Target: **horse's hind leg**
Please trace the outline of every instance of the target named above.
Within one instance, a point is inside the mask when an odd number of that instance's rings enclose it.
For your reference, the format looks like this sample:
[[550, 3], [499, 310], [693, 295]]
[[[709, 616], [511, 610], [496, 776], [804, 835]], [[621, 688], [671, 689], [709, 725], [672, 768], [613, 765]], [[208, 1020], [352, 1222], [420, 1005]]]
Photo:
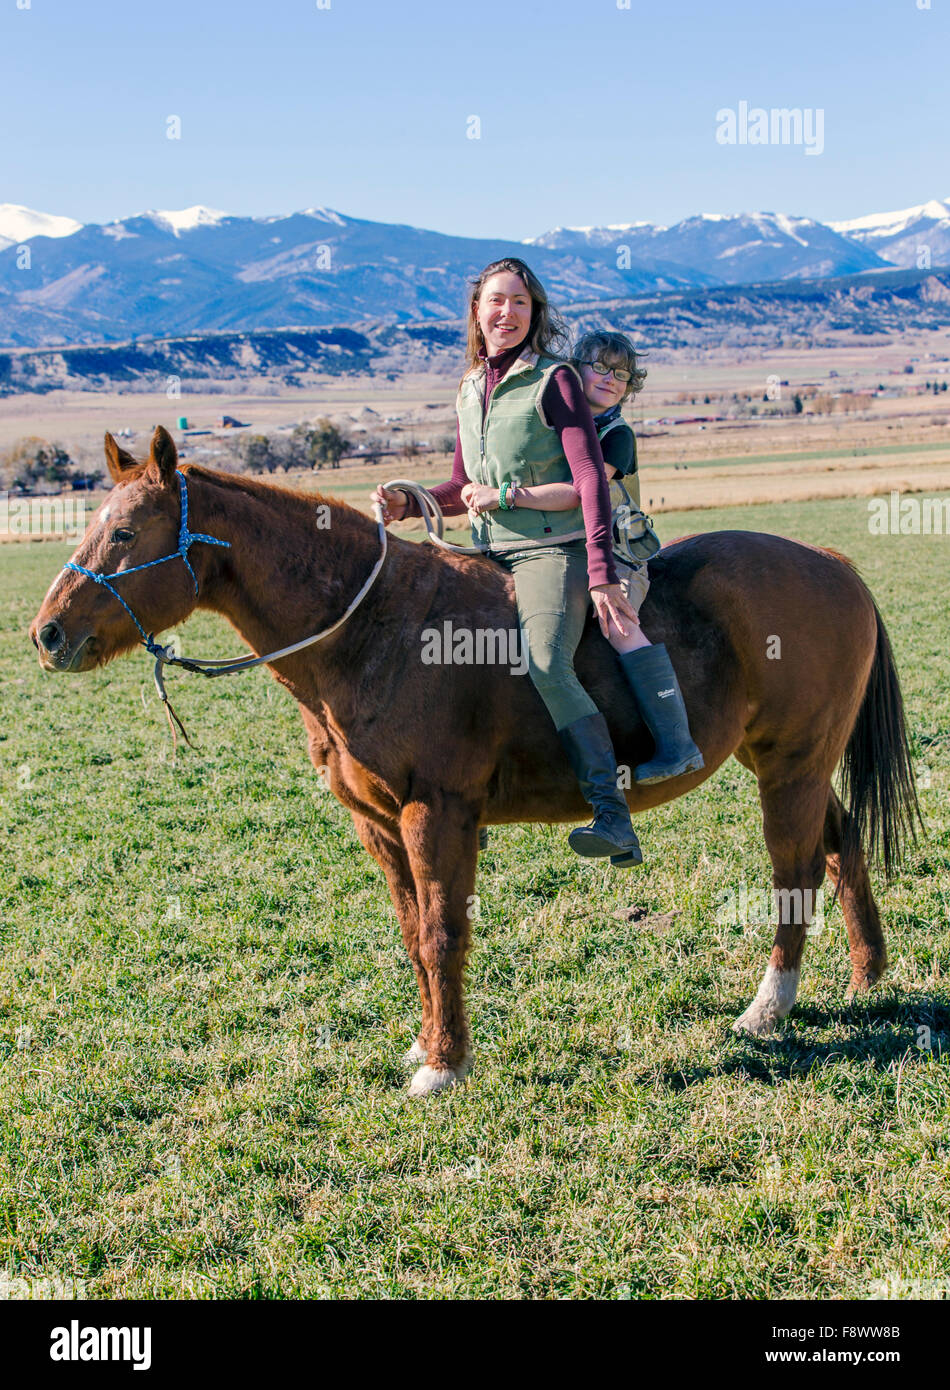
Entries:
[[845, 812], [834, 790], [830, 789], [824, 829], [824, 847], [829, 877], [837, 890], [849, 936], [850, 954], [853, 970], [848, 992], [849, 1000], [855, 993], [864, 993], [882, 976], [887, 966], [887, 956], [877, 905], [871, 891], [869, 875], [863, 852], [858, 855], [845, 876], [841, 870], [842, 828]]
[[773, 867], [775, 937], [769, 963], [753, 1002], [733, 1026], [737, 1030], [761, 1037], [769, 1036], [794, 1005], [797, 995], [805, 937], [815, 908], [815, 895], [826, 871], [823, 829], [829, 784], [812, 777], [786, 781], [775, 778], [766, 782], [759, 770], [759, 782], [765, 839]]
[[365, 817], [353, 811], [354, 824], [361, 842], [383, 869], [400, 925], [404, 943], [415, 972], [421, 998], [422, 1020], [420, 1033], [406, 1055], [406, 1060], [413, 1063], [425, 1062], [428, 1043], [428, 1034], [431, 1023], [431, 1007], [428, 976], [420, 958], [419, 935], [419, 916], [415, 885], [406, 851], [395, 828], [391, 833]]

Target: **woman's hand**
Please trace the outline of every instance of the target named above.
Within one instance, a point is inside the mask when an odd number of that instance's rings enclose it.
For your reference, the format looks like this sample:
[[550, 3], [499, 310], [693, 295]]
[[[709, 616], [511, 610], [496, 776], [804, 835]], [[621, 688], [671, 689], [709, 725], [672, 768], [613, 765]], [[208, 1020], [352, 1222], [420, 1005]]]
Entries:
[[392, 521], [402, 521], [408, 514], [409, 500], [405, 492], [401, 489], [389, 489], [379, 484], [370, 496], [372, 502], [381, 504], [384, 524], [388, 525]]
[[471, 513], [478, 515], [482, 512], [497, 509], [499, 505], [499, 490], [469, 481], [463, 488], [460, 495], [463, 503]]
[[629, 636], [634, 628], [623, 625], [625, 620], [635, 626], [639, 626], [638, 616], [626, 597], [620, 583], [596, 586], [590, 590], [591, 596], [602, 633], [609, 640], [609, 624], [612, 622], [623, 636]]

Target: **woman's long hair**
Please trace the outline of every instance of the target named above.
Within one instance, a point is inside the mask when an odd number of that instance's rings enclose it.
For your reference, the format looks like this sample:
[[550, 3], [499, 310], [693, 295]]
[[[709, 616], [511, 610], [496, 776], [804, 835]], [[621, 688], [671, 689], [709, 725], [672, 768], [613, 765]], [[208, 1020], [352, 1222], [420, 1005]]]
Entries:
[[501, 259], [486, 266], [471, 284], [468, 306], [467, 370], [478, 365], [480, 360], [478, 354], [485, 345], [483, 334], [477, 320], [477, 305], [485, 282], [492, 276], [501, 272], [512, 272], [521, 279], [532, 299], [532, 313], [528, 333], [521, 345], [522, 349], [554, 358], [566, 358], [569, 344], [569, 333], [559, 313], [549, 302], [547, 294], [542, 284], [526, 264], [518, 258], [511, 257]]

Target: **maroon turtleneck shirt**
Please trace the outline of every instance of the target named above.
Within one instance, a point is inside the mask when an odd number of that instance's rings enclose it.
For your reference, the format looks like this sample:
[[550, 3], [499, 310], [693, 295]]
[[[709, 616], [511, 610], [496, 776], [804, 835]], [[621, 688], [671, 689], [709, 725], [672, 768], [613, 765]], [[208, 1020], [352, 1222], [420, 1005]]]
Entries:
[[[575, 373], [566, 367], [551, 372], [542, 396], [542, 406], [546, 418], [556, 431], [570, 469], [573, 485], [581, 500], [585, 526], [590, 587], [617, 582], [611, 544], [611, 507], [608, 484], [591, 411]], [[446, 516], [463, 514], [467, 510], [460, 497], [462, 489], [470, 480], [465, 472], [458, 424], [452, 474], [450, 481], [429, 489]], [[479, 354], [486, 366], [485, 407], [494, 388], [525, 349], [522, 342], [493, 356], [487, 356], [483, 347]], [[420, 515], [418, 505], [410, 498], [409, 514]]]

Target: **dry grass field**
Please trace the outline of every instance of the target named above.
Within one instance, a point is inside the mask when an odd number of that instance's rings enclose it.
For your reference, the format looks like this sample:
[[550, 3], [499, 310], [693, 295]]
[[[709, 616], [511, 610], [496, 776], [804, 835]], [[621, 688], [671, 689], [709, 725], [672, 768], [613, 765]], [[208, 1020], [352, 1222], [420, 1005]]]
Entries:
[[[638, 434], [643, 502], [651, 512], [903, 492], [932, 492], [950, 488], [950, 392], [918, 393], [924, 381], [947, 381], [950, 334], [933, 334], [898, 343], [755, 355], [705, 355], [702, 360], [670, 353], [647, 356], [647, 384], [627, 413]], [[144, 454], [152, 427], [186, 417], [191, 428], [212, 429], [221, 413], [234, 415], [262, 434], [323, 415], [334, 419], [359, 443], [366, 422], [395, 449], [412, 440], [436, 449], [454, 434], [454, 380], [443, 376], [407, 376], [391, 381], [384, 378], [327, 378], [309, 388], [268, 395], [188, 395], [169, 401], [164, 395], [63, 392], [0, 399], [0, 451], [27, 434], [62, 442], [86, 468], [98, 464], [104, 430], [132, 429], [128, 447]], [[339, 469], [292, 474], [286, 481], [332, 493], [368, 509], [368, 493], [377, 481], [404, 475], [432, 485], [450, 475], [450, 455], [439, 450], [410, 458], [386, 456], [373, 466], [346, 459]], [[806, 400], [802, 414], [687, 422], [693, 417], [729, 414], [746, 395], [760, 412], [770, 409], [763, 400], [771, 377], [784, 404], [800, 392]], [[845, 414], [838, 399], [832, 414], [815, 414], [815, 396], [868, 391], [886, 387], [865, 410]], [[214, 434], [185, 438], [182, 458], [214, 464], [221, 437]], [[100, 499], [94, 495], [86, 500], [90, 510]]]

